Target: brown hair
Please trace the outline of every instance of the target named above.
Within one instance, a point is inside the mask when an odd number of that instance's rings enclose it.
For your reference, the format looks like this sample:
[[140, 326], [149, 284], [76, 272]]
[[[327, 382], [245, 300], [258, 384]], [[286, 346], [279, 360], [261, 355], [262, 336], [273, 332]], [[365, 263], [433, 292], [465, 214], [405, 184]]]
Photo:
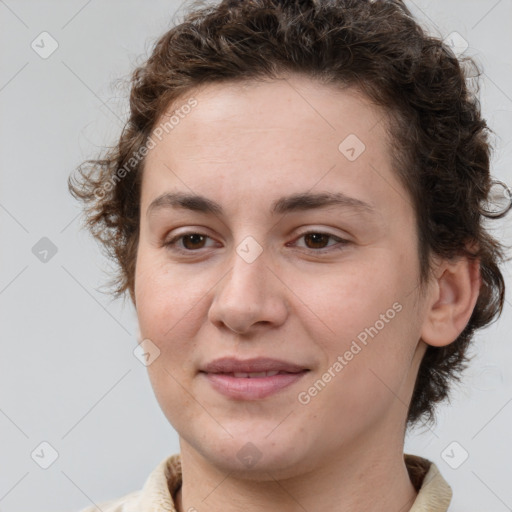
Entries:
[[[487, 125], [481, 116], [479, 102], [467, 85], [468, 72], [461, 63], [478, 72], [478, 67], [471, 58], [458, 59], [440, 39], [426, 34], [402, 2], [380, 0], [225, 0], [217, 5], [201, 5], [189, 10], [183, 21], [168, 31], [157, 41], [148, 60], [134, 71], [131, 79], [130, 116], [116, 146], [110, 149], [102, 159], [85, 161], [79, 168], [79, 176], [69, 178], [70, 192], [84, 203], [86, 225], [118, 266], [118, 272], [111, 282], [116, 297], [129, 290], [134, 305], [134, 281], [139, 229], [140, 186], [144, 159], [141, 155], [160, 117], [169, 107], [203, 84], [278, 78], [288, 72], [303, 74], [322, 83], [340, 87], [355, 86], [387, 112], [390, 133], [395, 143], [394, 157], [398, 175], [410, 195], [417, 220], [419, 266], [422, 286], [432, 274], [431, 254], [446, 258], [462, 255], [480, 260], [482, 283], [477, 303], [466, 327], [457, 339], [445, 347], [428, 347], [420, 366], [406, 422], [411, 425], [425, 415], [430, 423], [434, 417], [434, 405], [448, 396], [449, 385], [468, 364], [467, 348], [475, 330], [488, 324], [501, 314], [504, 302], [505, 284], [498, 263], [504, 257], [503, 246], [486, 231], [483, 224], [492, 183], [489, 171], [490, 150]], [[468, 248], [470, 243], [475, 243], [473, 253]]]

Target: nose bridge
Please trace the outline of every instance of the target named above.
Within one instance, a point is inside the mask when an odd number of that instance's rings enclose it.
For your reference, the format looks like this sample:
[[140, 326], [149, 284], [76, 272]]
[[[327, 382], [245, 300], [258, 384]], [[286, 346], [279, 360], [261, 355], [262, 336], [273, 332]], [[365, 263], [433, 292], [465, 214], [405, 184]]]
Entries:
[[267, 255], [262, 246], [251, 237], [247, 237], [236, 247], [233, 255], [231, 271], [227, 275], [223, 291], [227, 300], [234, 300], [236, 304], [242, 305], [249, 300], [256, 304], [267, 294], [265, 293], [268, 283]]
[[265, 249], [252, 237], [247, 237], [234, 248], [231, 268], [218, 285], [209, 314], [211, 321], [224, 324], [230, 328], [240, 333], [248, 329], [254, 324], [260, 322], [280, 323], [284, 320], [286, 313], [283, 292], [275, 281], [273, 274], [267, 267], [271, 259]]

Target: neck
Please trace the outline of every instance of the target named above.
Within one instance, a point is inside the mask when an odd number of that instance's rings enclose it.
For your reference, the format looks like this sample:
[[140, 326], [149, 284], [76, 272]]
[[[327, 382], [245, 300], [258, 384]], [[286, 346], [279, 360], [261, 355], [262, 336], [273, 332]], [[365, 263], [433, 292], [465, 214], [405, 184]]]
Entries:
[[210, 512], [260, 512], [278, 509], [282, 512], [303, 512], [309, 510], [327, 510], [349, 512], [381, 512], [385, 511], [408, 512], [418, 495], [410, 480], [403, 456], [403, 443], [399, 446], [388, 444], [382, 445], [382, 439], [391, 439], [381, 432], [372, 448], [367, 437], [360, 443], [352, 443], [350, 450], [344, 449], [304, 471], [298, 471], [292, 477], [280, 478], [271, 472], [262, 471], [249, 479], [240, 478], [235, 471], [223, 472], [200, 456], [193, 448], [180, 438], [183, 484], [176, 497], [177, 512], [201, 510], [205, 504]]

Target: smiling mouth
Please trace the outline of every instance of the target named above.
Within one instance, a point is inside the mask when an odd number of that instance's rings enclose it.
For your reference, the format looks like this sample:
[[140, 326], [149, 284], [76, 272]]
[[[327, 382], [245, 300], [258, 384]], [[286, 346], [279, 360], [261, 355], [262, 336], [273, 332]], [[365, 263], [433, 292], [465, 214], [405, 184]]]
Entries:
[[304, 370], [296, 372], [277, 371], [256, 372], [249, 372], [215, 373], [201, 372], [206, 378], [212, 388], [221, 394], [231, 399], [240, 400], [259, 400], [284, 391], [303, 378], [310, 370]]
[[224, 375], [239, 378], [258, 378], [271, 377], [277, 375], [290, 375], [296, 373], [300, 373], [302, 372], [297, 372], [275, 371], [265, 371], [261, 372], [252, 372], [248, 373], [246, 372], [216, 373], [212, 375]]

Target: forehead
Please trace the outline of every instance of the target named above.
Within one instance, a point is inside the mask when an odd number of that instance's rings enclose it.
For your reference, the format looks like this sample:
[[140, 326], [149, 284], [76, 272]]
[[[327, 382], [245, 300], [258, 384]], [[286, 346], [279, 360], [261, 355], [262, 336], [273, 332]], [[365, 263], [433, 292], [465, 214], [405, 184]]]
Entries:
[[163, 125], [171, 114], [193, 98], [198, 104], [185, 116], [180, 116], [179, 124], [186, 124], [186, 128], [178, 129], [179, 125], [172, 127], [173, 138], [177, 144], [201, 142], [209, 140], [217, 141], [231, 135], [243, 136], [249, 134], [260, 135], [264, 132], [270, 134], [279, 132], [279, 139], [290, 141], [302, 137], [324, 139], [325, 135], [334, 140], [345, 134], [352, 133], [364, 137], [380, 123], [381, 129], [374, 134], [379, 138], [388, 138], [384, 124], [388, 120], [384, 110], [371, 102], [363, 93], [354, 87], [346, 87], [323, 84], [311, 78], [300, 75], [290, 75], [278, 79], [253, 81], [209, 83], [196, 88], [174, 102], [161, 117], [157, 125]]
[[281, 79], [262, 82], [228, 83], [211, 83], [196, 89], [177, 100], [155, 126], [163, 126], [171, 114], [194, 98], [196, 105], [178, 118], [179, 122], [161, 134], [146, 158], [143, 182], [142, 206], [162, 193], [162, 188], [207, 194], [215, 191], [218, 198], [246, 190], [272, 201], [285, 189], [290, 192], [318, 187], [325, 190], [335, 187], [346, 193], [357, 192], [361, 195], [371, 195], [373, 188], [395, 197], [400, 186], [393, 171], [385, 112], [375, 106], [358, 90], [324, 85], [306, 77], [293, 75]]

